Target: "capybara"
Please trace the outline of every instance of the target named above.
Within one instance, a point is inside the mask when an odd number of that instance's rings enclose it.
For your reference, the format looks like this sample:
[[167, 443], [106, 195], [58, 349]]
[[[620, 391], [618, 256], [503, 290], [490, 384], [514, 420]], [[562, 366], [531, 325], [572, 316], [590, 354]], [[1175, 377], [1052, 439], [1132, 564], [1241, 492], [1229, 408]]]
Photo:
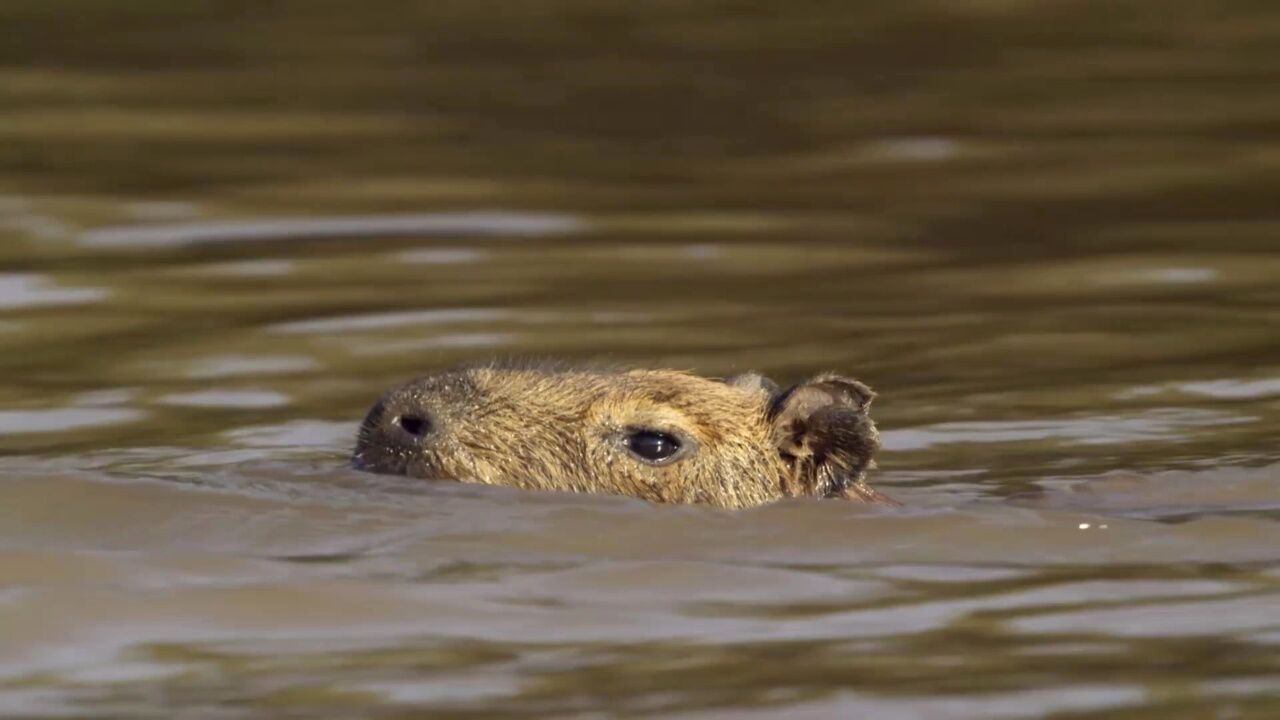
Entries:
[[374, 472], [532, 489], [622, 494], [660, 503], [698, 503], [725, 508], [747, 508], [787, 497], [806, 496], [895, 504], [893, 500], [868, 486], [864, 479], [879, 445], [878, 431], [868, 412], [875, 393], [859, 381], [833, 374], [822, 374], [783, 390], [762, 375], [751, 373], [720, 380], [674, 370], [601, 370], [534, 364], [495, 364], [464, 367], [421, 377], [388, 391], [372, 408], [360, 428], [353, 461], [357, 467]]

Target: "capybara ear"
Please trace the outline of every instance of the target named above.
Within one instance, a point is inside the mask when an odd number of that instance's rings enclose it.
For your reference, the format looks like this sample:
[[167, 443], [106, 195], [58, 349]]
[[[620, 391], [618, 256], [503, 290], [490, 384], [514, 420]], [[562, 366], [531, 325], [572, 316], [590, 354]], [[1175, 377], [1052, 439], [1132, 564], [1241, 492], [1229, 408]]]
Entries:
[[894, 502], [864, 484], [865, 472], [874, 465], [873, 456], [880, 446], [878, 430], [867, 412], [876, 394], [862, 382], [832, 374], [824, 374], [792, 387], [776, 396], [771, 405], [769, 414], [777, 447], [787, 469], [783, 479], [783, 493], [790, 496], [838, 497], [876, 502]]
[[776, 382], [761, 374], [751, 371], [723, 379], [725, 383], [746, 391], [764, 393], [771, 399], [779, 393], [780, 389]]

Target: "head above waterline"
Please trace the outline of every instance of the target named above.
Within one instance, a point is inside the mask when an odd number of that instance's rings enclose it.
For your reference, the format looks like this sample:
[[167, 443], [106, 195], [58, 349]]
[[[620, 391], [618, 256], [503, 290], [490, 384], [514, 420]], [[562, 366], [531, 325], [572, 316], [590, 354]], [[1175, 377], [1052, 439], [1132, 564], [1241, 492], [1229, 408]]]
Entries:
[[388, 391], [369, 412], [360, 429], [352, 462], [359, 468], [373, 472], [535, 489], [619, 494], [665, 503], [698, 503], [727, 508], [751, 507], [793, 495], [893, 503], [864, 483], [880, 440], [868, 412], [875, 393], [858, 381], [831, 374], [820, 375], [784, 390], [760, 375], [746, 374], [720, 381], [673, 370], [612, 370], [495, 365], [466, 367], [421, 377]]

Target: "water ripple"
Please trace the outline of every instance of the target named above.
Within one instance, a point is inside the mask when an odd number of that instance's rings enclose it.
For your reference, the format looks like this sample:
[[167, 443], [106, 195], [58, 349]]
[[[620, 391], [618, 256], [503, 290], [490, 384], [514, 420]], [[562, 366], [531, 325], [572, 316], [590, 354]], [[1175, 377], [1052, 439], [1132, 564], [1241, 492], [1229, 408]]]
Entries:
[[1223, 411], [1189, 408], [1161, 408], [1129, 415], [1104, 415], [1080, 418], [1006, 421], [970, 421], [941, 423], [922, 427], [884, 431], [883, 436], [886, 450], [918, 450], [946, 444], [975, 443], [997, 443], [1044, 440], [1059, 440], [1081, 444], [1111, 444], [1179, 439], [1189, 429], [1250, 422], [1256, 419]]
[[537, 237], [582, 232], [587, 224], [577, 217], [565, 214], [486, 211], [481, 212], [433, 213], [394, 215], [364, 215], [317, 217], [289, 217], [270, 219], [212, 221], [182, 223], [129, 225], [93, 229], [82, 233], [78, 241], [85, 246], [114, 248], [151, 248], [235, 242], [251, 242], [360, 237], [471, 236]]

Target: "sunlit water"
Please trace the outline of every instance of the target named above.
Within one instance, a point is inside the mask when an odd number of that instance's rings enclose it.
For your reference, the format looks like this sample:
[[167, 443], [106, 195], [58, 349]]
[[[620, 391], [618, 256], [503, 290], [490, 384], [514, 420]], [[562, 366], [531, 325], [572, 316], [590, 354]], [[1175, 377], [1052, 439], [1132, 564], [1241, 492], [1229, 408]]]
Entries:
[[[513, 717], [1280, 718], [1280, 280], [1279, 14], [1265, 4], [1008, 2], [780, 5], [773, 10], [691, 3], [422, 4], [13, 1], [0, 4], [0, 477], [0, 715], [8, 717], [195, 718]], [[886, 446], [874, 483], [904, 501], [902, 509], [799, 500], [739, 513], [368, 476], [345, 467], [356, 421], [383, 387], [419, 373], [497, 354], [589, 358], [723, 374], [756, 368], [784, 381], [835, 368], [873, 384]]]

